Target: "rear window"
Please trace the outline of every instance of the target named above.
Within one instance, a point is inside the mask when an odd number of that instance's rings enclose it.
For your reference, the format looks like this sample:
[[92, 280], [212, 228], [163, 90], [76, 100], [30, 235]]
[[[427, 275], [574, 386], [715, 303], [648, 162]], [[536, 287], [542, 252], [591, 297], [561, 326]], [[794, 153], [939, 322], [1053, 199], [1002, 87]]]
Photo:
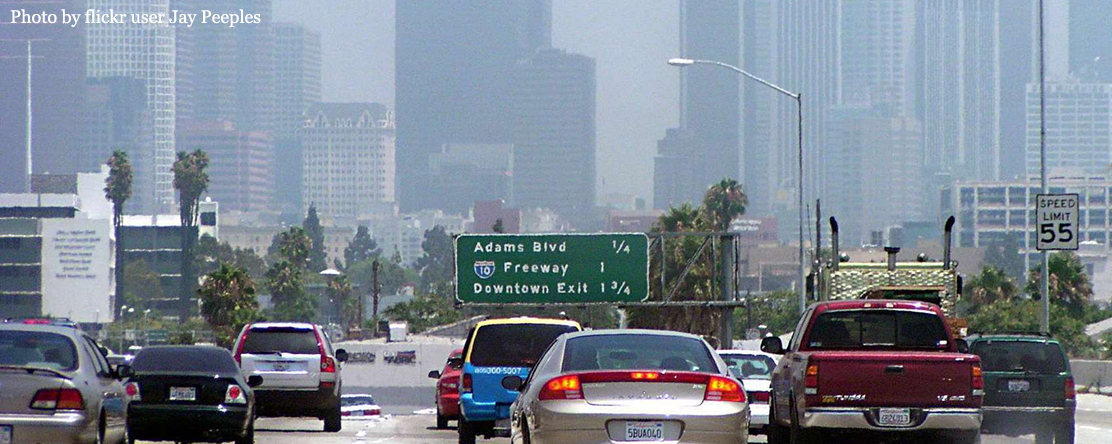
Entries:
[[720, 355], [727, 365], [732, 376], [739, 379], [756, 379], [771, 380], [771, 375], [776, 366], [775, 360], [770, 357], [761, 355], [724, 354]]
[[278, 353], [305, 354], [320, 355], [320, 349], [314, 332], [310, 329], [292, 328], [264, 328], [250, 330], [247, 335], [243, 347], [243, 353], [258, 354], [274, 354]]
[[970, 352], [981, 357], [983, 371], [1012, 371], [1023, 372], [1030, 371], [1042, 374], [1056, 374], [1066, 372], [1067, 367], [1065, 357], [1059, 345], [1054, 343], [1017, 341], [994, 341], [988, 340], [975, 342]]
[[578, 331], [575, 326], [554, 324], [496, 324], [479, 327], [471, 344], [470, 359], [471, 365], [483, 367], [532, 367], [548, 347], [557, 337], [564, 333]]
[[807, 345], [811, 348], [840, 349], [865, 348], [904, 348], [943, 349], [948, 346], [948, 339], [944, 324], [938, 316], [932, 313], [874, 310], [845, 310], [822, 313], [816, 320], [807, 339]]
[[155, 347], [153, 348], [145, 348], [138, 353], [133, 360], [132, 367], [136, 372], [201, 372], [234, 373], [239, 371], [235, 361], [227, 350], [217, 348], [185, 347]]
[[62, 371], [72, 371], [78, 367], [78, 361], [76, 349], [72, 341], [63, 335], [53, 333], [25, 331], [0, 331], [0, 365], [28, 367], [36, 367]]
[[652, 369], [719, 373], [711, 352], [701, 340], [686, 337], [648, 334], [618, 334], [586, 336], [569, 339], [565, 347], [563, 371], [617, 370], [634, 369]]
[[345, 396], [341, 398], [341, 405], [344, 406], [369, 405], [374, 405], [375, 402], [372, 396], [368, 395], [359, 395], [355, 396]]

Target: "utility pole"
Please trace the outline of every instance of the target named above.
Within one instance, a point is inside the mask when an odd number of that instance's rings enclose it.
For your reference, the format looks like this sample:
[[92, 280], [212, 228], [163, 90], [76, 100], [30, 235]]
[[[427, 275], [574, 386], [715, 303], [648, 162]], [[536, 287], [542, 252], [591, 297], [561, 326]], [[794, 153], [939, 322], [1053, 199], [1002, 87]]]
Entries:
[[[720, 265], [721, 276], [720, 287], [720, 299], [726, 301], [732, 300], [734, 295], [734, 284], [735, 268], [734, 241], [735, 237], [732, 233], [720, 237], [720, 242], [722, 243]], [[733, 307], [721, 309], [721, 316], [719, 330], [719, 334], [720, 338], [719, 343], [721, 349], [731, 349], [733, 344]]]
[[[1038, 34], [1039, 46], [1040, 122], [1040, 171], [1041, 193], [1048, 194], [1045, 141], [1046, 137], [1045, 104], [1044, 43], [1044, 15], [1043, 0], [1039, 0], [1038, 20], [1039, 24]], [[1048, 286], [1049, 282], [1048, 259], [1048, 251], [1041, 251], [1042, 260], [1040, 290], [1042, 306], [1042, 314], [1040, 328], [1041, 333], [1049, 333], [1049, 305]]]
[[372, 272], [372, 315], [375, 325], [373, 326], [374, 336], [377, 337], [378, 331], [377, 321], [378, 323], [379, 297], [379, 290], [378, 277], [379, 263], [377, 259], [373, 261]]
[[32, 134], [33, 126], [32, 87], [33, 59], [42, 57], [32, 55], [32, 43], [39, 41], [48, 41], [51, 39], [35, 38], [28, 39], [0, 39], [0, 41], [17, 41], [26, 43], [26, 56], [12, 56], [0, 57], [0, 59], [11, 59], [26, 58], [26, 119], [25, 132], [26, 142], [25, 165], [26, 170], [25, 187], [25, 192], [31, 193], [31, 179], [33, 172], [33, 139]]

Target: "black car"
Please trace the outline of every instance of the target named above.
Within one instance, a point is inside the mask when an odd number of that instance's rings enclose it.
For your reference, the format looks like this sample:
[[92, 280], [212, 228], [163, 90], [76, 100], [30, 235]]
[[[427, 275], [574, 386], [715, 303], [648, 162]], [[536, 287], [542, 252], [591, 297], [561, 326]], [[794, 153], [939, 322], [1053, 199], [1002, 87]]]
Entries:
[[205, 442], [234, 441], [238, 444], [254, 443], [255, 396], [251, 388], [263, 383], [260, 376], [244, 377], [231, 354], [225, 349], [208, 346], [165, 346], [144, 348], [135, 357], [132, 364], [132, 375], [125, 389], [130, 399], [128, 411], [128, 430], [130, 440]]

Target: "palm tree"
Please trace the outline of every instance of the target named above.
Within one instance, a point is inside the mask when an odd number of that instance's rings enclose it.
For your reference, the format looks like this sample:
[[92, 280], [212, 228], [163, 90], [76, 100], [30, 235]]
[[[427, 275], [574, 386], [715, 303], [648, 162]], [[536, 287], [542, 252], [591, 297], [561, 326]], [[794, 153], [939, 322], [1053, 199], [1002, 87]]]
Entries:
[[[1051, 255], [1049, 259], [1049, 291], [1050, 301], [1063, 304], [1072, 314], [1081, 314], [1090, 303], [1093, 291], [1091, 282], [1079, 257], [1069, 252], [1062, 252]], [[1040, 298], [1041, 265], [1031, 269], [1026, 290], [1034, 300]]]
[[123, 274], [124, 270], [123, 247], [120, 228], [124, 211], [124, 204], [132, 195], [133, 174], [131, 165], [126, 152], [117, 150], [112, 155], [106, 163], [109, 168], [109, 174], [106, 180], [105, 194], [107, 199], [113, 203], [113, 229], [114, 227], [116, 265], [115, 270], [116, 292], [116, 306], [117, 312], [124, 294], [124, 283]]
[[1013, 279], [1002, 269], [987, 264], [977, 275], [972, 277], [965, 287], [963, 293], [969, 297], [970, 311], [975, 313], [982, 308], [998, 301], [1013, 301], [1019, 294], [1019, 289]]
[[201, 300], [201, 315], [216, 333], [219, 346], [230, 346], [237, 332], [247, 323], [253, 321], [257, 314], [258, 307], [255, 286], [251, 278], [242, 268], [221, 263], [220, 268], [208, 275], [197, 292]]
[[197, 224], [199, 201], [201, 196], [207, 189], [209, 182], [209, 177], [205, 171], [209, 162], [207, 154], [199, 149], [191, 153], [179, 152], [173, 166], [174, 179], [173, 186], [179, 193], [179, 212], [182, 229], [182, 273], [180, 294], [182, 313], [182, 319], [188, 318], [188, 299], [196, 283], [193, 270], [193, 245], [196, 239], [195, 229]]
[[716, 184], [711, 186], [704, 195], [702, 215], [708, 229], [715, 231], [727, 231], [733, 219], [744, 214], [748, 201], [747, 197], [739, 183], [732, 179], [726, 178]]

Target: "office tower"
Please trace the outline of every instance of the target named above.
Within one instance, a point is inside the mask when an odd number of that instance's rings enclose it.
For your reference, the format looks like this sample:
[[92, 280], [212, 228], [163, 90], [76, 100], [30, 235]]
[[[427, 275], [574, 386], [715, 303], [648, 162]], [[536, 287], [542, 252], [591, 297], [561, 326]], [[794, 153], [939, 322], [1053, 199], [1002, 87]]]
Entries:
[[515, 205], [522, 208], [550, 208], [581, 229], [593, 219], [596, 188], [596, 92], [595, 59], [554, 49], [545, 49], [518, 63], [514, 70], [512, 120], [514, 151], [513, 197]]
[[384, 105], [372, 103], [318, 103], [309, 107], [305, 124], [301, 130], [303, 177], [303, 208], [314, 205], [322, 216], [337, 220], [354, 221], [389, 212], [395, 202], [395, 127], [394, 116]]
[[427, 185], [440, 200], [434, 201], [435, 206], [453, 214], [468, 214], [471, 208], [479, 201], [500, 201], [512, 206], [513, 198], [514, 160], [514, 144], [491, 145], [475, 144], [449, 144], [444, 146], [441, 152], [430, 155], [430, 173]]
[[444, 143], [497, 144], [512, 143], [511, 113], [512, 73], [517, 61], [551, 45], [551, 0], [497, 0], [477, 2], [422, 0], [397, 0], [396, 5], [396, 38], [395, 93], [398, 127], [398, 190], [401, 209], [407, 211], [430, 207], [435, 198], [424, 184], [429, 170], [429, 155], [440, 151]]
[[[81, 140], [74, 135], [82, 119], [86, 70], [85, 62], [86, 42], [84, 28], [44, 24], [28, 24], [14, 25], [0, 23], [0, 98], [0, 192], [27, 192], [27, 102], [28, 40], [30, 40], [32, 61], [31, 78], [31, 143], [33, 172], [74, 173], [78, 168], [77, 161]], [[68, 11], [84, 10], [84, 0], [40, 1], [28, 0], [14, 3], [5, 2], [4, 15], [0, 22], [10, 22], [12, 9], [24, 9], [30, 12], [58, 10], [64, 8]]]
[[841, 2], [840, 47], [842, 84], [841, 104], [872, 104], [894, 115], [901, 116], [912, 115], [917, 98], [914, 82], [916, 65], [913, 52], [915, 41], [916, 11], [912, 0], [860, 0]]
[[657, 142], [657, 154], [654, 159], [654, 199], [653, 208], [663, 210], [686, 203], [701, 204], [702, 194], [706, 191], [690, 178], [697, 176], [702, 165], [691, 153], [698, 148], [697, 141], [686, 130], [679, 128], [671, 128], [666, 130], [666, 136]]
[[301, 148], [298, 132], [303, 123], [304, 112], [313, 104], [321, 101], [321, 37], [319, 33], [297, 24], [279, 23], [273, 26], [276, 40], [275, 51], [275, 126], [274, 130], [275, 150], [275, 171], [277, 175], [277, 208], [293, 220], [300, 220], [305, 210], [301, 206], [302, 177]]
[[[1048, 175], [1100, 176], [1107, 177], [1112, 175], [1112, 104], [1112, 83], [1081, 83], [1077, 79], [1057, 82], [1047, 82], [1045, 96], [1046, 120], [1046, 166]], [[1038, 178], [1040, 174], [1040, 134], [1039, 83], [1030, 83], [1027, 88], [1027, 107], [1026, 155], [1027, 177]]]
[[[176, 98], [175, 91], [175, 30], [167, 23], [139, 24], [126, 19], [124, 24], [101, 23], [85, 25], [87, 44], [86, 68], [88, 77], [129, 77], [144, 81], [147, 89], [147, 106], [153, 116], [153, 144], [129, 155], [134, 158], [151, 158], [150, 162], [133, 172], [136, 192], [133, 196], [130, 208], [137, 212], [149, 212], [172, 209], [175, 202], [172, 167], [175, 157]], [[87, 0], [88, 8], [104, 11], [111, 9], [118, 14], [170, 14], [169, 3], [164, 0]]]
[[260, 131], [248, 131], [239, 129], [233, 121], [195, 121], [178, 128], [178, 147], [183, 151], [201, 150], [207, 153], [210, 161], [207, 173], [210, 179], [207, 195], [219, 202], [223, 211], [236, 211], [258, 216], [273, 212], [273, 200], [275, 192], [274, 154], [273, 141], [268, 133]]
[[[122, 150], [128, 154], [134, 172], [152, 170], [153, 153], [150, 149], [154, 144], [154, 115], [148, 109], [146, 81], [132, 77], [88, 78], [87, 101], [83, 128], [85, 133], [83, 151], [79, 157], [81, 171], [99, 171], [116, 150]], [[133, 195], [150, 195], [154, 190], [140, 188], [136, 182], [133, 188]], [[132, 205], [129, 201], [124, 210], [131, 212]], [[144, 181], [142, 185], [149, 185], [150, 181]]]

